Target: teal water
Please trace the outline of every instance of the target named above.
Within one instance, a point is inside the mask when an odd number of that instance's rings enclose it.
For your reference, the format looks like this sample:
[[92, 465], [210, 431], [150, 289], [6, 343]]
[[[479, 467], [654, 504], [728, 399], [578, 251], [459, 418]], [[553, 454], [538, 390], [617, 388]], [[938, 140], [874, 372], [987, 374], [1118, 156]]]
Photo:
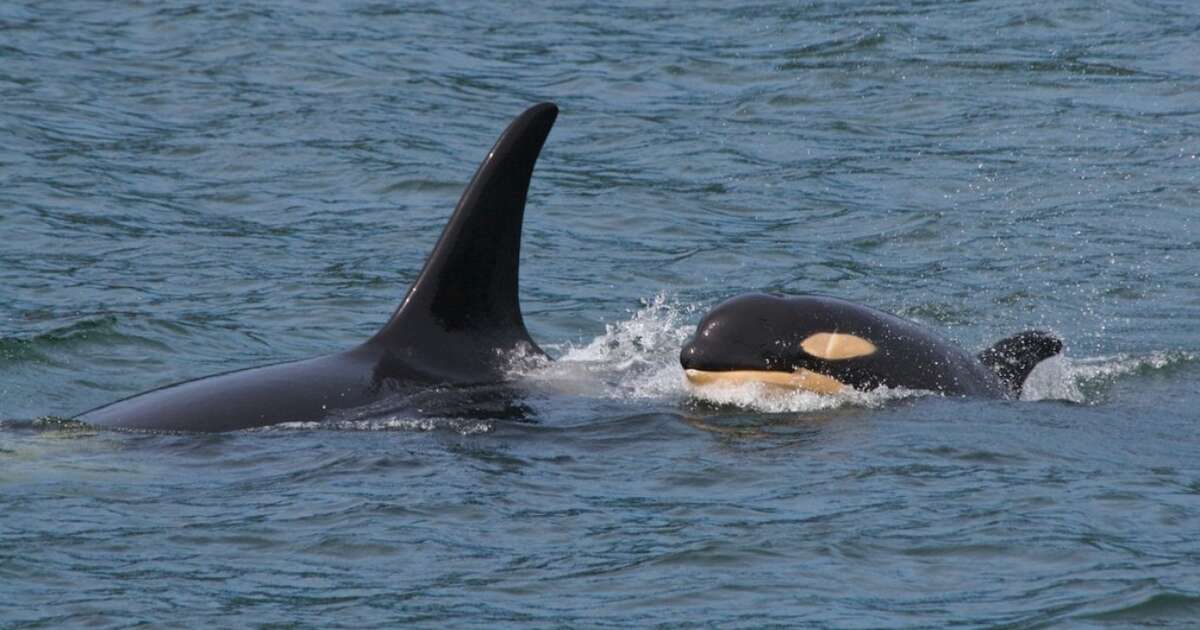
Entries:
[[[489, 626], [1131, 627], [1193, 627], [1200, 614], [1200, 387], [1200, 202], [1200, 11], [1189, 2], [979, 2], [898, 2], [515, 4], [4, 2], [0, 16], [0, 626]], [[364, 339], [387, 318], [414, 277], [475, 166], [512, 115], [543, 99], [563, 108], [533, 179], [522, 256], [522, 301], [530, 331], [560, 361], [514, 368], [529, 392], [516, 423], [481, 390], [448, 401], [431, 391], [421, 418], [382, 407], [343, 421], [205, 437], [96, 431], [55, 420], [148, 388], [219, 371], [340, 350]], [[750, 390], [702, 401], [684, 388], [675, 357], [702, 312], [725, 297], [752, 290], [832, 294], [911, 317], [974, 350], [1029, 326], [1052, 329], [1067, 341], [1067, 355], [1038, 369], [1024, 401], [955, 400], [908, 394], [769, 398]]]

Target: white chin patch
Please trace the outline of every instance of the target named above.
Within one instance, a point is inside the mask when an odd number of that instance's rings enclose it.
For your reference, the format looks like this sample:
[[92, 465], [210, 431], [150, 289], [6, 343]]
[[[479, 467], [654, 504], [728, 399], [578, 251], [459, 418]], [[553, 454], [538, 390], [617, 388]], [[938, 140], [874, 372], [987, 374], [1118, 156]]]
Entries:
[[802, 349], [811, 356], [827, 360], [841, 360], [871, 355], [877, 351], [876, 346], [868, 340], [854, 335], [829, 332], [822, 332], [811, 335], [801, 343]]
[[803, 369], [792, 372], [761, 371], [753, 370], [719, 371], [710, 371], [687, 369], [685, 373], [689, 382], [696, 386], [733, 386], [751, 383], [758, 383], [783, 388], [802, 390], [820, 394], [833, 394], [839, 392], [846, 386], [833, 377]]

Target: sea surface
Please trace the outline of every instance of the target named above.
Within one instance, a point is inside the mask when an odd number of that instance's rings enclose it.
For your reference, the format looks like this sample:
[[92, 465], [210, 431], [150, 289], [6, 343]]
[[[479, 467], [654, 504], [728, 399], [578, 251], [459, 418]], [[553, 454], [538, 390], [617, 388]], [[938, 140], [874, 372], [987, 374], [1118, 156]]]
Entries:
[[[7, 2], [0, 9], [0, 627], [571, 627], [1058, 628], [1197, 627], [1200, 613], [1200, 6], [1190, 0], [671, 2]], [[562, 110], [533, 177], [522, 249], [521, 299], [528, 327], [557, 362], [513, 362], [520, 400], [499, 401], [487, 390], [430, 389], [418, 415], [383, 407], [336, 421], [217, 435], [148, 434], [93, 429], [68, 419], [84, 410], [146, 389], [212, 373], [347, 349], [372, 334], [399, 304], [477, 164], [510, 118], [537, 101], [556, 101]], [[703, 397], [687, 389], [677, 362], [680, 345], [711, 305], [745, 291], [832, 294], [909, 317], [974, 351], [1023, 328], [1050, 329], [1067, 340], [1066, 354], [1038, 367], [1021, 401], [965, 400], [889, 390], [850, 396], [774, 395], [751, 387]]]

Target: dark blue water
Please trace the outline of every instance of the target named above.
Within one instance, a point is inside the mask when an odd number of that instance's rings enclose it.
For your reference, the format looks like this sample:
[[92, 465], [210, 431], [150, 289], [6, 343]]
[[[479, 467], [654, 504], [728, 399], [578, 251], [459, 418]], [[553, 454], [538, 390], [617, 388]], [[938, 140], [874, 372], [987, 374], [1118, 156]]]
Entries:
[[[979, 2], [501, 4], [12, 2], [0, 4], [0, 550], [0, 626], [445, 626], [1042, 627], [1194, 626], [1200, 614], [1200, 82], [1200, 11], [1190, 2]], [[101, 432], [55, 420], [154, 386], [225, 370], [341, 350], [369, 336], [396, 307], [478, 162], [511, 116], [541, 99], [563, 107], [533, 180], [523, 248], [522, 301], [531, 333], [560, 361], [519, 367], [521, 424], [485, 390], [429, 398], [420, 417], [380, 408], [332, 423], [209, 436]], [[750, 290], [833, 294], [908, 316], [974, 350], [1021, 328], [1047, 327], [1068, 341], [1067, 355], [1038, 368], [1023, 401], [953, 400], [895, 391], [837, 398], [736, 391], [703, 401], [687, 390], [676, 362], [679, 345], [705, 310], [723, 298]]]

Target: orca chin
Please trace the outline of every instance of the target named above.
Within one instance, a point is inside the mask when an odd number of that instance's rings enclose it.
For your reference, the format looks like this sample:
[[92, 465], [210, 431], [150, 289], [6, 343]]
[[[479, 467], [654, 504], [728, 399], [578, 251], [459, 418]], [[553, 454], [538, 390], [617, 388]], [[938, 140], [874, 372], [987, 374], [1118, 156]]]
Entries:
[[750, 370], [709, 371], [696, 369], [685, 369], [685, 377], [694, 386], [701, 387], [720, 386], [733, 387], [752, 383], [767, 386], [775, 389], [807, 391], [820, 394], [836, 394], [845, 390], [846, 385], [832, 377], [803, 369], [787, 372], [782, 371]]
[[737, 296], [719, 304], [700, 321], [695, 334], [684, 344], [679, 358], [688, 382], [695, 387], [727, 386], [749, 383], [828, 394], [838, 393], [847, 388], [866, 391], [881, 387], [929, 391], [953, 396], [1018, 397], [1028, 375], [1039, 362], [1062, 351], [1062, 340], [1042, 331], [1027, 331], [1003, 340], [974, 357], [931, 332], [897, 316], [843, 300], [822, 296], [782, 297], [755, 293]]
[[421, 272], [388, 322], [366, 342], [343, 352], [210, 376], [150, 391], [79, 414], [79, 420], [99, 426], [165, 431], [216, 432], [266, 426], [286, 422], [312, 422], [370, 404], [394, 393], [436, 384], [496, 383], [504, 379], [506, 357], [515, 352], [543, 355], [527, 332], [518, 301], [518, 274], [521, 231], [528, 188], [537, 159], [559, 111], [551, 102], [528, 108], [508, 125], [476, 171]]

